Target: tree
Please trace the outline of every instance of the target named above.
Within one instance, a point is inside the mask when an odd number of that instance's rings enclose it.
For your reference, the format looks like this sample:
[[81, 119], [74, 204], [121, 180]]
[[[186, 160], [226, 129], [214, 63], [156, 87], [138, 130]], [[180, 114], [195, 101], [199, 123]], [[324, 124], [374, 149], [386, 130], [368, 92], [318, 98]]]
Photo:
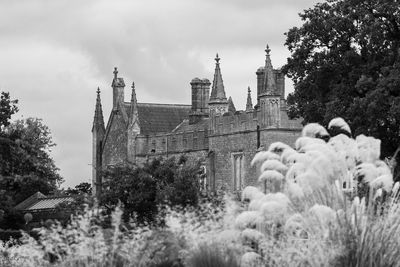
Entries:
[[19, 111], [17, 106], [18, 100], [11, 100], [8, 92], [1, 92], [0, 97], [0, 132], [2, 128], [2, 127], [10, 125], [9, 124], [9, 120], [10, 120], [12, 115]]
[[127, 220], [135, 214], [139, 222], [153, 222], [158, 214], [158, 209], [159, 205], [167, 204], [171, 206], [194, 206], [198, 204], [199, 194], [199, 182], [198, 175], [200, 168], [200, 163], [182, 160], [176, 161], [174, 157], [166, 160], [159, 158], [151, 161], [141, 166], [128, 166], [124, 165], [118, 166], [109, 166], [103, 173], [103, 191], [101, 201], [101, 205], [111, 210], [121, 201], [124, 211], [124, 219]]
[[318, 122], [326, 126], [332, 118], [340, 116], [348, 121], [355, 136], [362, 133], [382, 139], [382, 156], [392, 156], [400, 142], [400, 61], [399, 57], [400, 39], [400, 5], [398, 1], [375, 0], [329, 0], [318, 4], [299, 15], [304, 22], [300, 28], [295, 27], [289, 30], [285, 44], [291, 52], [291, 56], [283, 69], [288, 76], [294, 80], [295, 91], [288, 96], [288, 106], [290, 118], [303, 117], [303, 123]]
[[0, 103], [0, 206], [3, 211], [3, 219], [0, 223], [0, 228], [4, 228], [11, 227], [18, 228], [22, 219], [19, 213], [14, 210], [14, 206], [38, 191], [47, 194], [56, 191], [58, 186], [63, 180], [59, 174], [54, 162], [49, 153], [51, 148], [55, 145], [52, 141], [50, 130], [40, 119], [29, 118], [25, 120], [18, 120], [14, 122], [10, 122], [11, 115], [17, 112], [17, 100], [10, 100], [9, 94], [2, 92]]

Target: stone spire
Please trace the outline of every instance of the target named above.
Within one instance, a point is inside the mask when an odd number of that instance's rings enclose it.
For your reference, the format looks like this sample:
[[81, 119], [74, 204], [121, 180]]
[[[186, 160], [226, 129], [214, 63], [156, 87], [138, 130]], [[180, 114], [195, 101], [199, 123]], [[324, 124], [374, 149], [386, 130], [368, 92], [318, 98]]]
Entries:
[[138, 112], [137, 101], [135, 89], [135, 84], [136, 83], [132, 82], [132, 87], [131, 85], [132, 90], [131, 97], [131, 101], [130, 116], [131, 120], [138, 117]]
[[253, 110], [253, 106], [252, 102], [251, 93], [250, 86], [248, 86], [248, 92], [247, 99], [246, 108], [246, 112], [254, 111]]
[[233, 113], [237, 112], [236, 111], [236, 108], [235, 108], [231, 95], [228, 100], [228, 112]]
[[264, 71], [264, 82], [263, 89], [265, 94], [268, 95], [275, 95], [277, 90], [275, 89], [277, 89], [274, 76], [273, 73], [273, 68], [270, 57], [270, 51], [271, 51], [268, 45], [267, 45], [265, 50], [266, 54], [265, 66]]
[[102, 108], [100, 94], [100, 90], [98, 87], [97, 91], [97, 95], [96, 102], [94, 119], [93, 124], [92, 132], [96, 130], [96, 131], [105, 129]]
[[225, 93], [222, 77], [219, 62], [220, 59], [217, 52], [215, 60], [216, 64], [212, 89], [210, 98], [209, 102], [226, 102], [227, 100]]

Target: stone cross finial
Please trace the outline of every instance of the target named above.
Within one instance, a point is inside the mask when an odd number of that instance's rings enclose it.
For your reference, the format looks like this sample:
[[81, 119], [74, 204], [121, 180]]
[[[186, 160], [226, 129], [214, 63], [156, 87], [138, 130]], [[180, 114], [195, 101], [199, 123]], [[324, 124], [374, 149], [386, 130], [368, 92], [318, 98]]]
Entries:
[[97, 91], [97, 95], [100, 95], [100, 90], [98, 86]]
[[251, 91], [250, 86], [248, 86], [248, 93], [252, 92]]
[[270, 50], [268, 43], [265, 50], [265, 51], [268, 57], [270, 54], [271, 48]]
[[117, 77], [118, 72], [117, 67], [114, 67], [114, 72], [113, 70], [114, 76], [115, 80]]
[[135, 83], [133, 81], [132, 84], [131, 88], [134, 89], [135, 89]]
[[219, 63], [220, 58], [219, 57], [217, 52], [215, 60], [218, 65]]

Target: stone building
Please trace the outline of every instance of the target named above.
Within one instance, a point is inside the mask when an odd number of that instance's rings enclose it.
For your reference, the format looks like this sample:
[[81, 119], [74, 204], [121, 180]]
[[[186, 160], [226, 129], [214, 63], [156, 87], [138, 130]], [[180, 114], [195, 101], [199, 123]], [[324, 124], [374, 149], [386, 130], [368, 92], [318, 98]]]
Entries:
[[278, 141], [293, 144], [301, 132], [301, 125], [299, 120], [290, 120], [287, 115], [285, 96], [284, 74], [278, 69], [273, 69], [270, 57], [270, 50], [267, 45], [265, 65], [256, 70], [257, 86], [257, 104], [253, 106], [249, 88], [248, 87], [246, 109], [240, 111], [236, 110], [231, 98], [227, 99], [222, 77], [218, 54], [215, 59], [216, 63], [212, 86], [208, 79], [193, 78], [190, 83], [192, 94], [191, 105], [141, 103], [137, 101], [134, 82], [132, 86], [132, 94], [129, 102], [124, 102], [124, 91], [125, 83], [123, 78], [118, 77], [118, 72], [115, 67], [112, 84], [113, 92], [113, 107], [106, 127], [104, 122], [99, 89], [97, 93], [97, 98], [92, 132], [93, 140], [93, 187], [95, 194], [100, 195], [102, 180], [99, 170], [109, 165], [129, 163], [140, 164], [153, 157], [167, 157], [184, 155], [202, 160], [206, 168], [207, 178], [207, 189], [214, 190], [220, 188], [232, 191], [239, 191], [245, 186], [257, 183], [257, 169], [249, 166], [251, 161], [260, 146], [268, 147], [272, 143]]

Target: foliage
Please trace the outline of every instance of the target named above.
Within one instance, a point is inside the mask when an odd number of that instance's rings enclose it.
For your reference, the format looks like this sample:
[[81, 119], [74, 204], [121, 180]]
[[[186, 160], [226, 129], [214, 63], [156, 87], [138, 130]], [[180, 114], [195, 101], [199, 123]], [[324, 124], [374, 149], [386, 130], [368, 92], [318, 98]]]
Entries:
[[73, 188], [70, 188], [66, 189], [64, 193], [67, 195], [91, 195], [92, 193], [92, 188], [90, 183], [85, 182], [81, 182], [81, 183], [77, 185]]
[[0, 222], [0, 228], [12, 228], [17, 229], [21, 227], [21, 217], [19, 213], [13, 210], [14, 206], [38, 191], [47, 194], [55, 191], [57, 187], [63, 180], [59, 174], [54, 162], [49, 153], [54, 145], [49, 128], [39, 119], [31, 118], [9, 122], [10, 116], [18, 110], [16, 106], [17, 102], [15, 99], [11, 101], [8, 93], [2, 93], [0, 121], [1, 125], [0, 138], [0, 206], [4, 213], [3, 219]]
[[154, 221], [159, 206], [167, 203], [173, 206], [179, 205], [184, 207], [188, 205], [193, 206], [197, 205], [199, 197], [199, 184], [197, 175], [200, 168], [199, 162], [178, 161], [174, 158], [170, 158], [166, 160], [158, 158], [146, 163], [143, 167], [133, 166], [113, 166], [106, 169], [103, 174], [104, 185], [101, 202], [107, 209], [112, 209], [117, 205], [119, 201], [123, 204], [124, 214], [124, 219], [127, 220], [135, 215], [140, 222], [150, 222]]
[[398, 126], [400, 122], [400, 60], [399, 56], [400, 40], [400, 4], [396, 1], [374, 0], [328, 0], [300, 13], [301, 18], [304, 22], [301, 27], [294, 27], [288, 31], [285, 43], [292, 55], [283, 69], [294, 81], [295, 92], [289, 95], [288, 99], [289, 113], [290, 117], [303, 117], [305, 123], [316, 122], [326, 125], [333, 118], [339, 116], [347, 120], [354, 131], [354, 135], [365, 134], [381, 139], [382, 143], [382, 156], [392, 156], [400, 141], [400, 130]]
[[9, 125], [9, 119], [10, 121], [12, 115], [19, 111], [17, 106], [18, 100], [11, 100], [8, 92], [1, 92], [0, 99], [0, 130], [1, 132], [2, 128]]

